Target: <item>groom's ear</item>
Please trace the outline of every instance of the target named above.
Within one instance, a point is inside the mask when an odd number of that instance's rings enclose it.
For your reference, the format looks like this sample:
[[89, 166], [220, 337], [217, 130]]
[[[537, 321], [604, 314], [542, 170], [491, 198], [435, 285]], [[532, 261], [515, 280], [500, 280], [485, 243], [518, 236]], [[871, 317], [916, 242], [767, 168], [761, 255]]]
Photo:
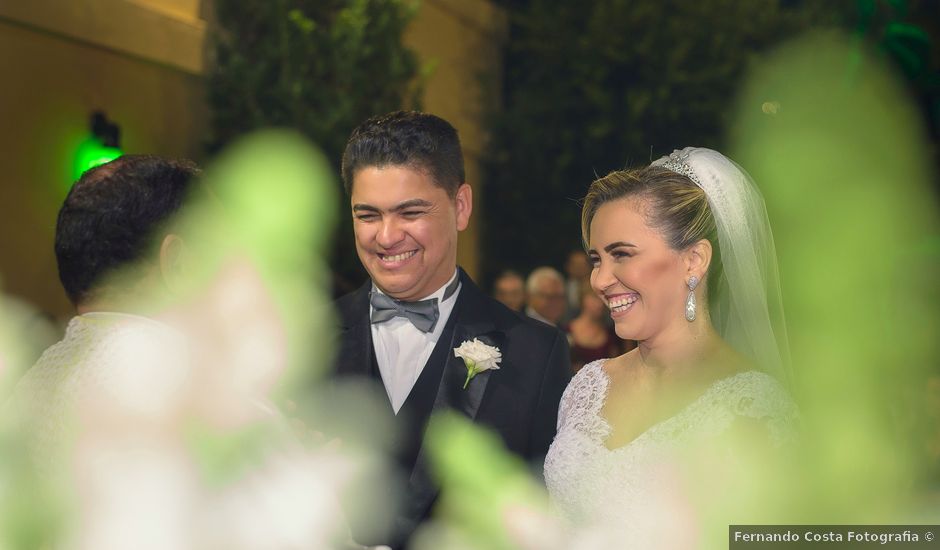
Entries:
[[686, 265], [688, 275], [694, 275], [700, 280], [704, 279], [711, 261], [713, 250], [710, 241], [706, 239], [701, 239], [687, 248], [683, 255]]
[[467, 228], [473, 208], [472, 197], [472, 187], [468, 184], [463, 182], [458, 189], [455, 196], [456, 222], [458, 231], [462, 231]]

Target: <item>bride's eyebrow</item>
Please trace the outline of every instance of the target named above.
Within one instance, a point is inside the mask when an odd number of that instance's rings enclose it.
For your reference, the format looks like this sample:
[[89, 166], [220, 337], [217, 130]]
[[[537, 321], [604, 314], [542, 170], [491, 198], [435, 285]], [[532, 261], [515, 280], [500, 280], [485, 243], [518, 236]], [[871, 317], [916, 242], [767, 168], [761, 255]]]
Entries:
[[627, 242], [622, 241], [618, 241], [610, 244], [604, 247], [604, 251], [608, 253], [614, 249], [622, 247], [626, 247], [637, 248], [634, 244]]

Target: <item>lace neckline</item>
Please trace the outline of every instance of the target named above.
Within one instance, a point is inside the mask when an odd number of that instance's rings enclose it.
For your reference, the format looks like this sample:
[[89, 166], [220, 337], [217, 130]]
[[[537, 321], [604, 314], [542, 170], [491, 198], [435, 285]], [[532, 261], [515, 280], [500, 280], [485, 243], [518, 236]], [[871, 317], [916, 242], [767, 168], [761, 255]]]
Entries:
[[734, 381], [744, 377], [760, 374], [760, 371], [752, 370], [742, 371], [712, 382], [700, 395], [684, 406], [675, 414], [652, 424], [629, 442], [612, 449], [607, 446], [607, 442], [611, 435], [613, 430], [609, 422], [601, 413], [608, 397], [610, 382], [610, 378], [603, 366], [609, 359], [604, 359], [596, 362], [593, 366], [602, 382], [601, 395], [594, 414], [599, 422], [601, 430], [597, 442], [602, 449], [612, 455], [618, 454], [636, 445], [642, 441], [653, 437], [659, 432], [671, 425], [694, 413], [696, 409], [713, 395]]

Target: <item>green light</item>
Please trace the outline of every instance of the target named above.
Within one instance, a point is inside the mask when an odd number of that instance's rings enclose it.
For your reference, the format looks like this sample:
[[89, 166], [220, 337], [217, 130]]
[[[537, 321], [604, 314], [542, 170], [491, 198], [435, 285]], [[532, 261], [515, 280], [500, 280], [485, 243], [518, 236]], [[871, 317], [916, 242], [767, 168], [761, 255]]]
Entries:
[[105, 146], [97, 137], [89, 137], [80, 144], [76, 153], [73, 171], [73, 181], [79, 179], [84, 172], [90, 169], [115, 159], [123, 155], [123, 152], [118, 148]]

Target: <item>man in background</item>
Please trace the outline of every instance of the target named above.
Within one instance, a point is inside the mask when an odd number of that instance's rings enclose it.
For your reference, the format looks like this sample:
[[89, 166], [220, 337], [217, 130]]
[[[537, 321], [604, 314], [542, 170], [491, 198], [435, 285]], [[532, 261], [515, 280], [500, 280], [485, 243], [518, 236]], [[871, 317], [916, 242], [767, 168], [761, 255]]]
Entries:
[[559, 326], [566, 312], [567, 303], [564, 285], [564, 280], [559, 272], [552, 267], [542, 266], [532, 271], [526, 282], [527, 307], [526, 314], [530, 317], [552, 326]]
[[524, 280], [520, 274], [512, 270], [506, 270], [499, 275], [496, 279], [493, 286], [493, 292], [494, 298], [512, 310], [520, 313], [524, 311], [525, 307], [525, 285]]

